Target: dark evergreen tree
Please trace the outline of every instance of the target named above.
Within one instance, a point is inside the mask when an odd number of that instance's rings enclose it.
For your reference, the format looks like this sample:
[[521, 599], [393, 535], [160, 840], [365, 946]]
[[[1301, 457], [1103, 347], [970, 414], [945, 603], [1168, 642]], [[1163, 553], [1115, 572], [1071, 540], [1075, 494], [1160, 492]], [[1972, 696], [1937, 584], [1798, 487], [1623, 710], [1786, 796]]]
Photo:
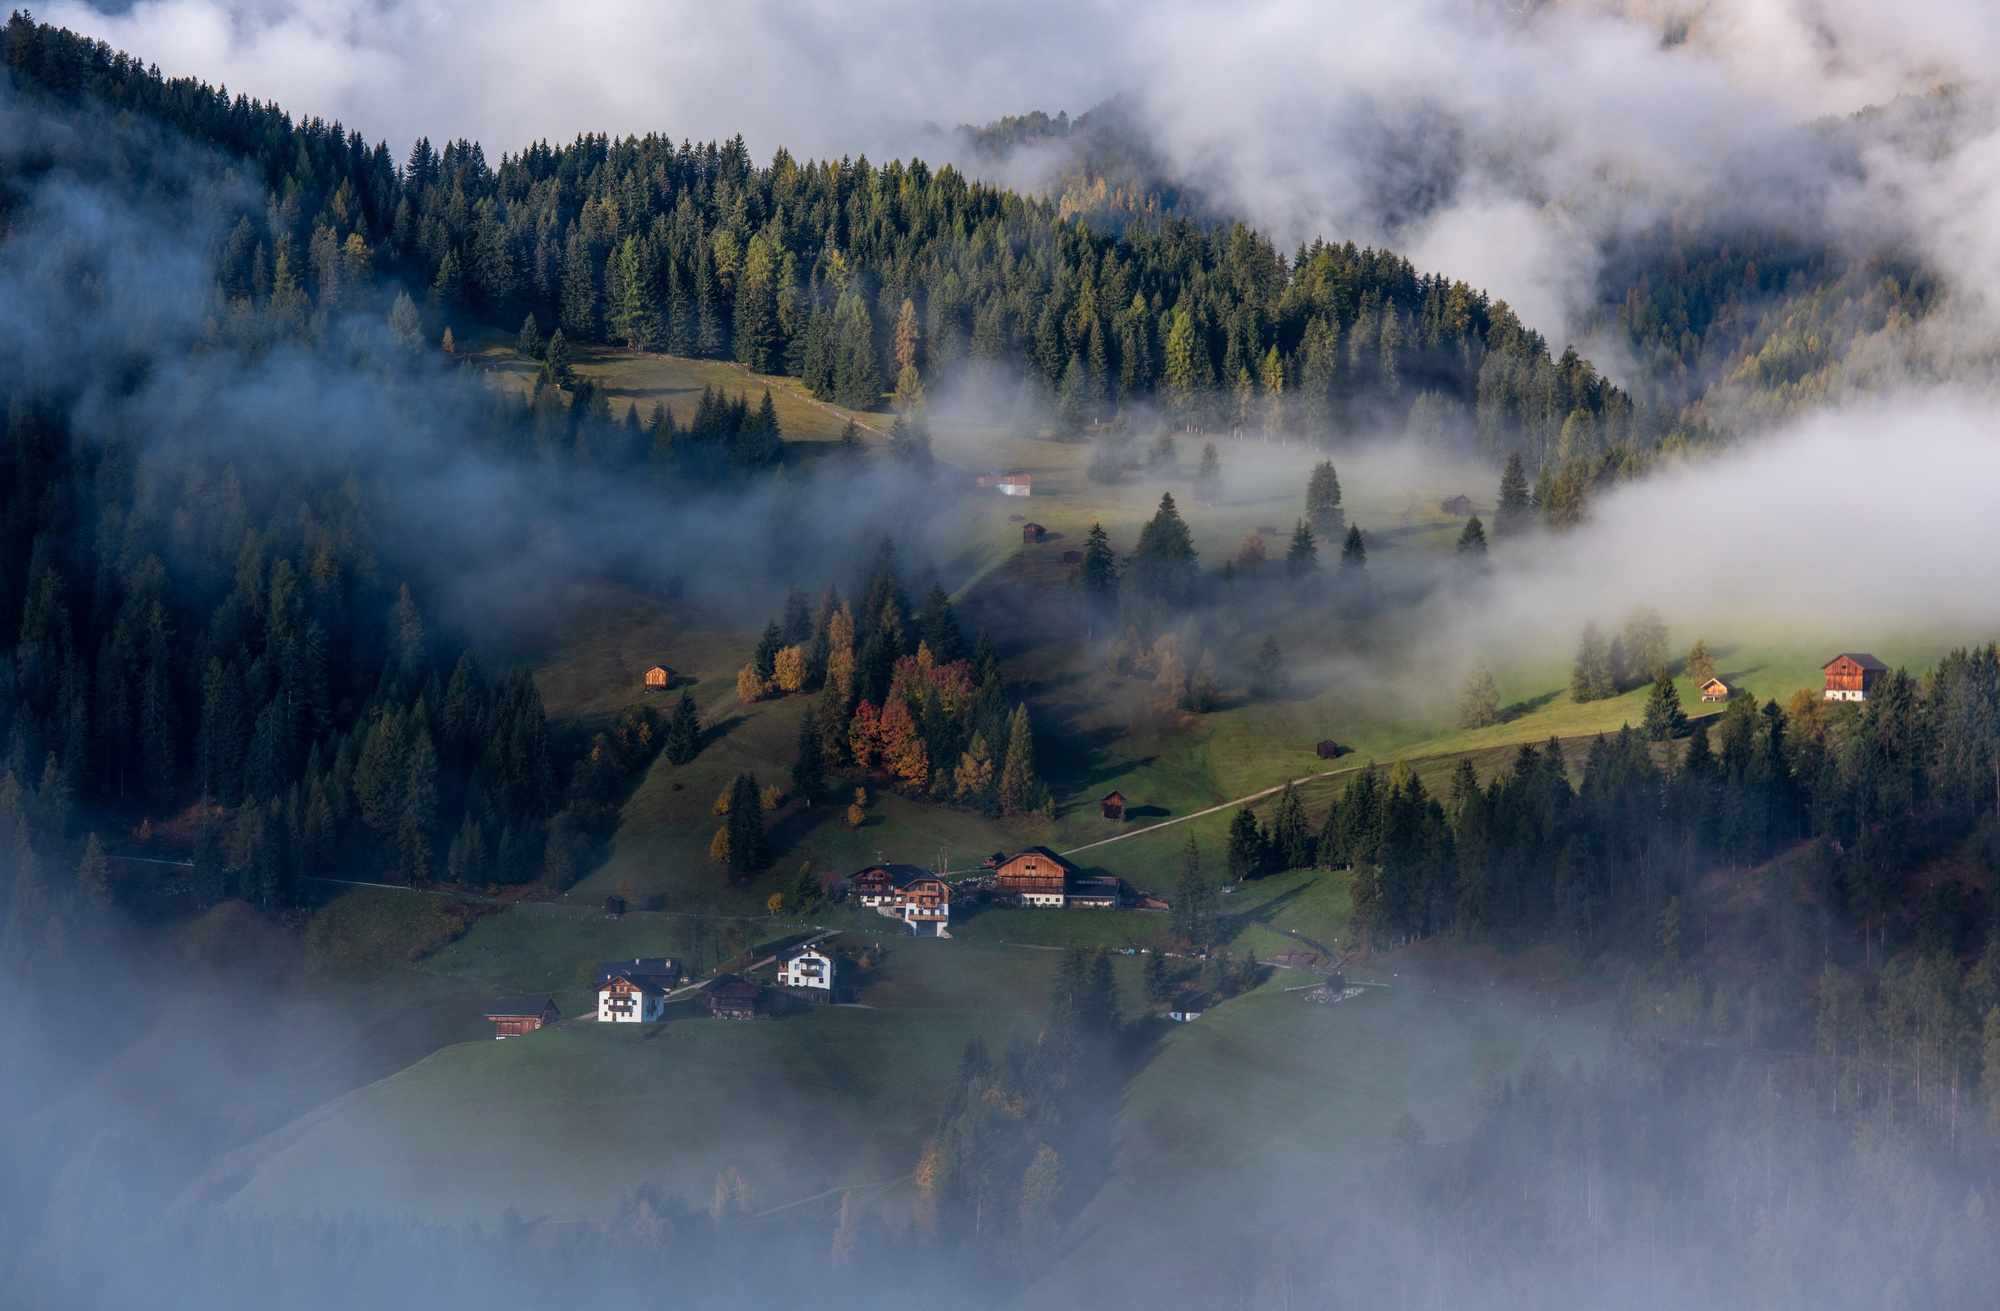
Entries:
[[1673, 676], [1663, 666], [1655, 676], [1644, 713], [1643, 728], [1648, 740], [1657, 742], [1670, 740], [1680, 735], [1686, 728], [1687, 720]]
[[1459, 556], [1481, 559], [1487, 555], [1488, 545], [1481, 520], [1476, 515], [1469, 518], [1457, 541], [1456, 551]]
[[1248, 688], [1253, 697], [1260, 700], [1274, 700], [1286, 698], [1290, 692], [1289, 674], [1282, 655], [1274, 637], [1267, 636], [1259, 647], [1248, 668], [1249, 679]]
[[1350, 525], [1342, 548], [1340, 560], [1341, 568], [1345, 571], [1358, 571], [1366, 565], [1366, 544], [1359, 526]]
[[1297, 580], [1318, 570], [1317, 551], [1312, 530], [1301, 518], [1296, 524], [1286, 556], [1287, 575]]
[[1314, 466], [1308, 481], [1306, 493], [1306, 519], [1317, 538], [1330, 542], [1345, 536], [1345, 526], [1341, 487], [1332, 461], [1322, 461]]
[[797, 745], [797, 752], [791, 770], [794, 794], [808, 805], [826, 788], [826, 772], [820, 732], [816, 715], [809, 711], [802, 718]]
[[1214, 444], [1210, 442], [1204, 445], [1199, 465], [1193, 481], [1192, 495], [1197, 505], [1212, 506], [1219, 502], [1223, 493], [1223, 484], [1219, 458]]
[[733, 878], [745, 881], [765, 866], [767, 857], [761, 790], [754, 774], [743, 773], [736, 776], [731, 786], [726, 828], [729, 850], [728, 864]]
[[950, 600], [940, 584], [933, 583], [915, 617], [915, 625], [920, 640], [928, 646], [936, 663], [949, 664], [965, 658], [965, 644]]
[[1503, 539], [1518, 535], [1532, 524], [1533, 508], [1522, 459], [1519, 450], [1510, 453], [1505, 465], [1499, 489], [1495, 521], [1495, 533]]
[[704, 743], [705, 732], [698, 709], [690, 692], [684, 688], [664, 730], [663, 752], [671, 764], [684, 765], [692, 761], [699, 753]]
[[1252, 809], [1246, 805], [1238, 809], [1232, 818], [1228, 833], [1226, 856], [1226, 866], [1232, 882], [1241, 883], [1261, 876], [1267, 867], [1267, 852], [1265, 836]]
[[535, 315], [531, 309], [524, 319], [516, 339], [516, 349], [519, 354], [531, 359], [539, 359], [543, 352], [543, 342]]
[[1087, 535], [1078, 574], [1087, 623], [1093, 632], [1097, 624], [1109, 621], [1115, 614], [1118, 591], [1118, 562], [1101, 523], [1094, 523]]

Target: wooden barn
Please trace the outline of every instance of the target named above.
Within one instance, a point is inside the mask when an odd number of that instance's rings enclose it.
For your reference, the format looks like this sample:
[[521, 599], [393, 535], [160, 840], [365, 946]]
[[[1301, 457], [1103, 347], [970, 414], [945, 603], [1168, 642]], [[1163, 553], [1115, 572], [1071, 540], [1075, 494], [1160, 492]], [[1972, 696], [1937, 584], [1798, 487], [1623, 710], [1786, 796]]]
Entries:
[[1461, 493], [1445, 499], [1438, 503], [1440, 511], [1448, 515], [1456, 517], [1466, 517], [1471, 515], [1473, 508], [1470, 499]]
[[645, 690], [649, 692], [658, 692], [668, 690], [676, 679], [676, 672], [667, 667], [656, 665], [645, 672], [644, 679]]
[[1065, 550], [1061, 556], [1061, 563], [1072, 565], [1080, 564], [1082, 560], [1082, 552], [1078, 550]]
[[484, 1017], [494, 1024], [496, 1040], [532, 1032], [559, 1018], [559, 1013], [552, 999], [544, 997], [503, 997], [490, 1004]]
[[1065, 903], [1068, 880], [1077, 871], [1068, 861], [1048, 848], [1039, 846], [1026, 849], [996, 868], [993, 878], [993, 887], [1003, 901], [1010, 899], [1018, 905], [1061, 908]]
[[610, 920], [621, 919], [627, 908], [627, 904], [624, 898], [617, 893], [606, 895], [603, 905], [605, 917]]
[[1871, 655], [1863, 653], [1841, 653], [1823, 667], [1825, 682], [1824, 700], [1865, 701], [1882, 675], [1888, 673], [1888, 666]]
[[1033, 544], [1040, 543], [1044, 538], [1046, 531], [1043, 526], [1033, 522], [1027, 522], [1022, 525], [1023, 544]]
[[702, 986], [704, 1006], [711, 1018], [726, 1020], [752, 1020], [756, 1018], [761, 990], [758, 985], [735, 974], [720, 974]]
[[1122, 821], [1125, 814], [1126, 800], [1121, 793], [1114, 791], [1101, 798], [1100, 804], [1102, 817], [1107, 820]]
[[1329, 760], [1338, 758], [1347, 749], [1335, 741], [1330, 739], [1318, 741], [1315, 748], [1318, 759]]
[[1734, 693], [1734, 689], [1718, 677], [1712, 677], [1700, 685], [1700, 697], [1703, 702], [1720, 702], [1728, 700]]

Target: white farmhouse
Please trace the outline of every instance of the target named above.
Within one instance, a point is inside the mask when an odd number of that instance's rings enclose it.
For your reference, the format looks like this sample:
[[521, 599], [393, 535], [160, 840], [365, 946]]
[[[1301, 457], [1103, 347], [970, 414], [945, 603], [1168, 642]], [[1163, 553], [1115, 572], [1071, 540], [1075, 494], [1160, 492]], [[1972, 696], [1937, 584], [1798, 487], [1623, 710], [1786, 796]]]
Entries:
[[813, 989], [831, 993], [835, 974], [834, 961], [830, 954], [809, 946], [792, 951], [780, 960], [777, 978], [778, 986], [788, 988]]
[[650, 1022], [661, 1018], [668, 995], [681, 979], [683, 972], [678, 962], [668, 958], [636, 958], [632, 960], [601, 962], [597, 984], [597, 1017], [600, 1022]]
[[663, 1013], [667, 990], [648, 977], [630, 978], [620, 975], [598, 986], [598, 1021], [603, 1022], [651, 1022], [659, 1019]]

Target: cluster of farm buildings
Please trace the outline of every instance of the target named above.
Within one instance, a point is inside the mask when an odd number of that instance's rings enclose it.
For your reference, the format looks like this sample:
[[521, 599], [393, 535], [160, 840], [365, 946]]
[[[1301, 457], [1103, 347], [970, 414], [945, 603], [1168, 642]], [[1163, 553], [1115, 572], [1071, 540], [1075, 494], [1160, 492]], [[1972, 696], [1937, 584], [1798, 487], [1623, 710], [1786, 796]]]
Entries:
[[[1132, 898], [1117, 878], [1088, 876], [1047, 847], [1031, 847], [1010, 858], [996, 852], [974, 876], [952, 884], [931, 869], [907, 864], [877, 862], [845, 879], [845, 896], [903, 924], [913, 936], [947, 937], [952, 901], [976, 899], [987, 904], [1066, 909], [1109, 909], [1133, 901], [1149, 908], [1165, 908], [1148, 897]], [[755, 1019], [766, 990], [744, 975], [724, 972], [698, 984], [690, 983], [680, 962], [664, 957], [601, 962], [595, 985], [597, 1021], [611, 1023], [643, 1023], [661, 1019], [669, 1000], [689, 991], [706, 1014], [718, 1019]], [[822, 933], [774, 956], [778, 993], [814, 1001], [829, 1001], [839, 996], [837, 957], [823, 944], [833, 933]], [[498, 998], [485, 1013], [499, 1039], [531, 1032], [561, 1017], [551, 997], [537, 995]], [[607, 898], [606, 913], [614, 918], [625, 909], [621, 898]]]

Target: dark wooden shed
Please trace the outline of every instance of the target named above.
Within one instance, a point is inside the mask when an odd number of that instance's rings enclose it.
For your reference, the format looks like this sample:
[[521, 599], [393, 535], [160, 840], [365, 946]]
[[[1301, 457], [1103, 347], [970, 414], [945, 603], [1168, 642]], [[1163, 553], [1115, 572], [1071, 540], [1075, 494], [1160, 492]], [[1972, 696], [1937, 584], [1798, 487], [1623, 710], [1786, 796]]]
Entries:
[[1066, 564], [1080, 564], [1082, 560], [1082, 552], [1078, 550], [1065, 550], [1061, 556], [1061, 563]]
[[604, 912], [607, 919], [615, 920], [621, 918], [628, 906], [624, 898], [614, 893], [606, 896], [604, 900]]
[[543, 997], [504, 997], [498, 999], [488, 1007], [485, 1016], [494, 1026], [496, 1040], [532, 1032], [560, 1017], [552, 998]]
[[1318, 741], [1315, 748], [1317, 757], [1321, 759], [1336, 759], [1345, 749], [1339, 744], [1330, 739]]
[[1023, 544], [1035, 544], [1041, 542], [1044, 538], [1046, 530], [1043, 526], [1033, 522], [1027, 522], [1022, 525]]
[[1102, 798], [1100, 802], [1102, 817], [1106, 819], [1122, 821], [1124, 816], [1126, 800], [1120, 792], [1113, 791]]

